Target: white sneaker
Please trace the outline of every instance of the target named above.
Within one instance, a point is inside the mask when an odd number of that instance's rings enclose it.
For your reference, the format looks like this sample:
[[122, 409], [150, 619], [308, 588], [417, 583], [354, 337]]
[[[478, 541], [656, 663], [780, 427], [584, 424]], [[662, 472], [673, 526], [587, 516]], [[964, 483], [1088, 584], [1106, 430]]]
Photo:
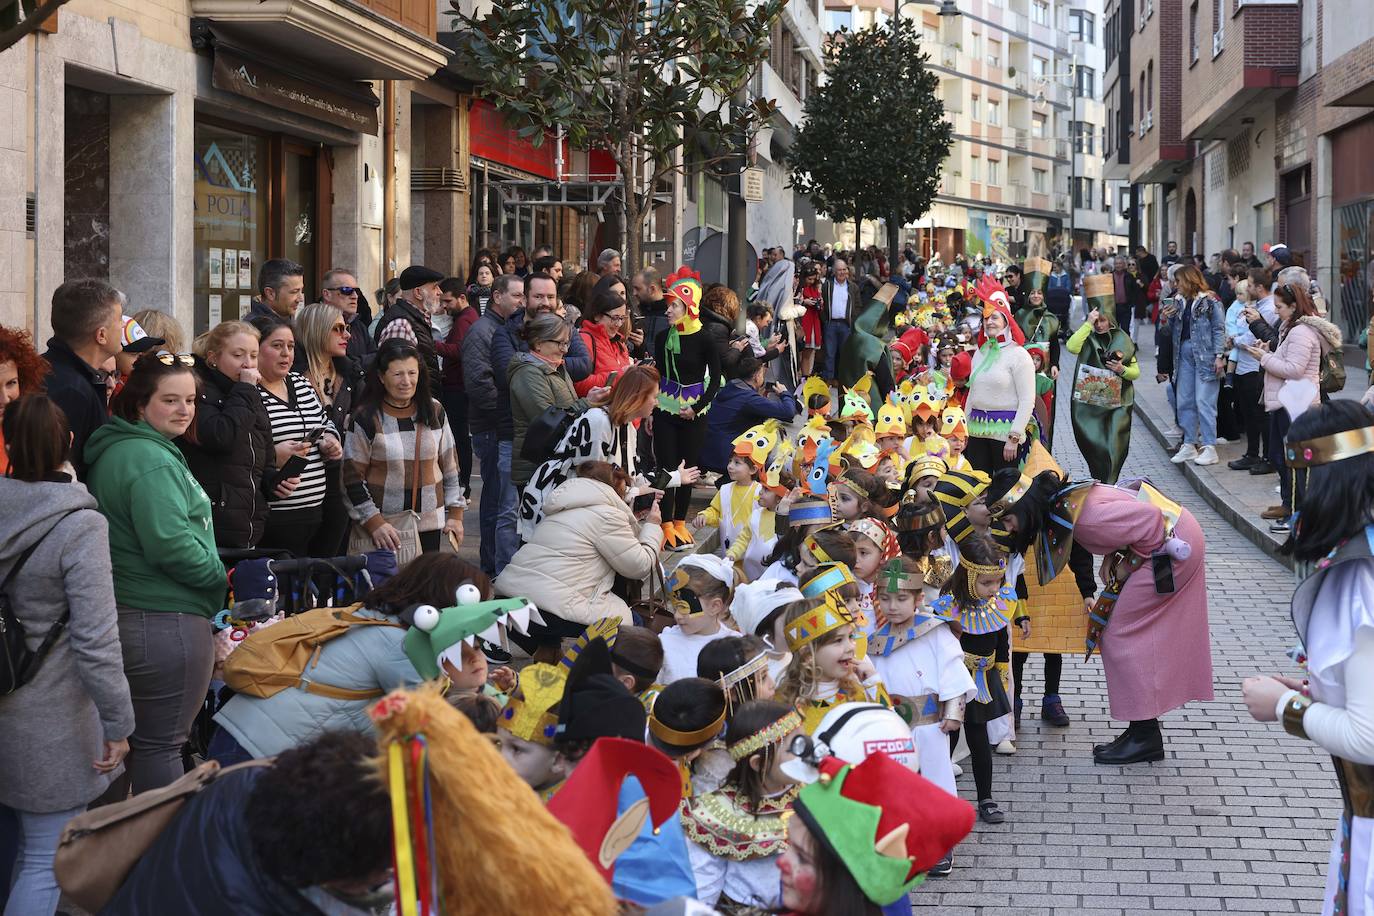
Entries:
[[1194, 460], [1195, 465], [1202, 466], [1216, 464], [1220, 460], [1214, 446], [1205, 446], [1197, 452], [1197, 456]]
[[1015, 754], [1017, 749], [1010, 739], [1002, 741], [994, 748], [995, 752], [1001, 755], [1010, 755]]
[[1180, 464], [1186, 461], [1196, 458], [1199, 453], [1195, 445], [1191, 443], [1184, 443], [1176, 454], [1169, 460], [1176, 464]]

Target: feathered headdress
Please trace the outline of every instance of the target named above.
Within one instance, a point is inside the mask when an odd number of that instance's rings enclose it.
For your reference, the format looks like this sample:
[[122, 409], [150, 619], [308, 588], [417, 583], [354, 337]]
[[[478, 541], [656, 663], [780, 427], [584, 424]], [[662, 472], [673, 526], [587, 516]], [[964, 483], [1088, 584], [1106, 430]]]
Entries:
[[[986, 275], [980, 278], [974, 290], [983, 303], [982, 312], [985, 328], [987, 319], [995, 312], [1000, 313], [1005, 319], [1007, 327], [1001, 338], [1002, 343], [1010, 339], [1019, 345], [1024, 344], [1025, 338], [1012, 314], [1009, 297], [1003, 285], [993, 277]], [[980, 346], [987, 340], [986, 330], [981, 330], [978, 342]]]

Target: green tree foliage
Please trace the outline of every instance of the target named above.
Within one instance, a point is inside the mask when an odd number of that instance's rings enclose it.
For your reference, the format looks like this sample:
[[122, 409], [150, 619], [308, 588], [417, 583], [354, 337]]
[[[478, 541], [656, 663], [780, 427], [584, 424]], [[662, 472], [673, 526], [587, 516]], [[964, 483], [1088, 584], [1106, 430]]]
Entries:
[[896, 228], [927, 213], [938, 190], [941, 168], [951, 146], [951, 129], [938, 94], [938, 76], [926, 68], [927, 57], [912, 26], [906, 24], [895, 33], [890, 25], [834, 35], [826, 48], [826, 82], [806, 98], [804, 122], [787, 157], [792, 186], [807, 197], [818, 212], [824, 212], [837, 221], [882, 217], [888, 221], [891, 257], [896, 260]]
[[767, 99], [740, 100], [749, 77], [768, 54], [770, 28], [786, 0], [697, 0], [675, 3], [664, 0], [512, 0], [498, 3], [481, 18], [464, 15], [455, 0], [453, 14], [465, 35], [457, 53], [479, 85], [479, 93], [493, 102], [522, 136], [539, 145], [551, 131], [562, 129], [575, 148], [609, 150], [622, 176], [621, 212], [626, 269], [640, 265], [640, 244], [658, 184], [683, 166], [682, 148], [704, 150], [707, 162], [738, 153], [776, 106]]

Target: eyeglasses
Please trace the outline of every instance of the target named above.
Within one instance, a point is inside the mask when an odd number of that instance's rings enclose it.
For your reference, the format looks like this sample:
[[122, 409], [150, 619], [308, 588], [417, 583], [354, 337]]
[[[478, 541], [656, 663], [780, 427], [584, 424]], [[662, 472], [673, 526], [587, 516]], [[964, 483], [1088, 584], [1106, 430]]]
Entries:
[[353, 286], [339, 286], [337, 287], [324, 288], [328, 291], [335, 291], [345, 296], [347, 296], [361, 293], [361, 289]]
[[348, 334], [348, 329], [346, 325], [342, 324], [337, 324], [331, 327], [331, 331], [335, 334], [344, 335]]
[[194, 367], [195, 363], [194, 357], [189, 354], [174, 354], [164, 350], [157, 352], [156, 357], [159, 362], [166, 366], [173, 366], [179, 364], [186, 366]]
[[610, 319], [617, 322], [623, 322], [627, 313], [623, 310], [616, 312], [611, 312], [603, 313], [603, 317]]

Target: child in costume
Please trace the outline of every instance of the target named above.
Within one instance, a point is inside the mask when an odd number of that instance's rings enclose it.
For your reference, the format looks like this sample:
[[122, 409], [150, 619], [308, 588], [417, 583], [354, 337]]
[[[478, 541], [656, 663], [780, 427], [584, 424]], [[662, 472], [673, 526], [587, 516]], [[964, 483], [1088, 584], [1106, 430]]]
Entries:
[[948, 444], [948, 454], [945, 456], [949, 469], [966, 473], [973, 469], [971, 464], [964, 455], [968, 440], [968, 432], [966, 418], [962, 408], [950, 403], [941, 414], [941, 434]]
[[856, 619], [863, 621], [866, 629], [878, 620], [874, 600], [874, 590], [880, 569], [901, 551], [894, 531], [884, 522], [869, 518], [861, 518], [851, 526], [850, 532], [855, 544], [855, 561], [851, 569], [858, 589], [857, 603], [853, 608]]
[[1025, 349], [1031, 356], [1035, 370], [1036, 400], [1033, 410], [1033, 414], [1038, 425], [1040, 441], [1049, 449], [1053, 420], [1053, 404], [1055, 389], [1055, 380], [1048, 373], [1047, 367], [1049, 360], [1049, 344], [1045, 342], [1026, 343]]
[[884, 687], [871, 661], [859, 658], [856, 650], [854, 618], [847, 607], [838, 599], [833, 591], [826, 591], [822, 597], [790, 605], [784, 612], [784, 628], [792, 658], [778, 686], [777, 699], [794, 705], [802, 716], [804, 728], [810, 735], [829, 710], [845, 702], [876, 702], [891, 706]]
[[[911, 732], [919, 753], [920, 771], [925, 777], [949, 793], [957, 796], [948, 735], [958, 731], [964, 716], [965, 703], [978, 693], [964, 662], [963, 650], [958, 637], [951, 631], [949, 619], [926, 613], [923, 577], [916, 562], [907, 556], [891, 560], [884, 572], [879, 592], [880, 609], [886, 621], [870, 638], [870, 654], [895, 703], [908, 702], [912, 711]], [[946, 860], [933, 873], [948, 873], [950, 863]]]
[[922, 881], [926, 872], [947, 857], [972, 828], [973, 814], [966, 803], [950, 796], [881, 751], [852, 766], [833, 755], [820, 760], [821, 779], [801, 789], [793, 806], [795, 814], [788, 822], [788, 850], [779, 860], [783, 912], [792, 916], [832, 916], [839, 913], [877, 914], [880, 908], [899, 903]]
[[758, 578], [775, 580], [796, 586], [797, 582], [797, 568], [801, 561], [801, 544], [809, 534], [833, 523], [831, 507], [826, 499], [803, 495], [799, 487], [787, 499], [787, 513], [779, 513], [779, 522], [785, 522], [785, 527], [779, 534], [773, 549], [765, 558], [765, 567]]
[[665, 657], [658, 681], [666, 687], [682, 677], [695, 677], [699, 650], [710, 641], [740, 634], [724, 625], [728, 610], [733, 582], [733, 570], [725, 560], [708, 554], [695, 554], [681, 561], [669, 579], [669, 597], [676, 623], [659, 634]]
[[927, 602], [934, 602], [953, 571], [954, 561], [947, 548], [944, 528], [945, 515], [934, 496], [923, 498], [912, 492], [907, 492], [896, 520], [897, 537], [903, 556], [913, 560], [922, 576]]
[[[648, 743], [675, 761], [681, 781], [682, 798], [687, 799], [698, 793], [694, 786], [693, 762], [724, 732], [727, 712], [726, 695], [718, 683], [699, 677], [685, 677], [677, 680], [666, 686], [656, 700], [648, 718]], [[714, 780], [707, 789], [714, 788], [718, 781]]]
[[747, 582], [761, 578], [779, 539], [778, 528], [780, 515], [785, 526], [791, 510], [791, 498], [796, 482], [788, 470], [791, 460], [791, 446], [783, 441], [774, 451], [760, 477], [756, 504], [751, 513], [747, 532], [733, 548], [738, 551], [738, 560]]
[[[750, 515], [756, 505], [760, 488], [756, 478], [777, 438], [776, 425], [771, 423], [766, 426], [753, 428], [735, 440], [735, 451], [727, 463], [726, 472], [730, 480], [718, 490], [708, 508], [694, 518], [692, 523], [694, 530], [709, 526], [716, 527], [719, 535], [720, 551], [734, 561], [741, 557], [748, 545]], [[765, 440], [765, 447], [757, 447], [756, 439]]]
[[696, 899], [724, 914], [740, 912], [742, 907], [776, 908], [780, 902], [777, 860], [787, 846], [787, 823], [797, 791], [794, 781], [781, 768], [790, 757], [789, 742], [802, 733], [800, 714], [785, 704], [763, 700], [746, 703], [736, 711], [727, 731], [728, 756], [734, 765], [722, 785], [715, 791], [686, 800], [680, 815], [697, 884]]
[[563, 774], [555, 767], [556, 753], [554, 748], [559, 706], [563, 697], [568, 669], [562, 665], [534, 663], [521, 670], [518, 683], [498, 716], [497, 732], [501, 755], [518, 776], [546, 800], [561, 782]]
[[421, 605], [413, 610], [413, 624], [407, 631], [402, 644], [405, 652], [419, 674], [427, 680], [442, 677], [447, 679], [449, 693], [483, 693], [504, 704], [507, 696], [489, 683], [487, 658], [477, 644], [479, 638], [489, 643], [501, 644], [506, 626], [513, 626], [521, 633], [527, 632], [530, 623], [544, 624], [536, 608], [524, 598], [511, 598], [482, 601], [479, 588], [470, 582], [457, 588], [454, 606], [440, 610], [428, 605]]
[[806, 599], [796, 587], [779, 581], [765, 579], [751, 583], [745, 583], [737, 588], [731, 606], [731, 615], [745, 634], [758, 636], [765, 641], [768, 672], [774, 683], [774, 691], [791, 658], [783, 626], [783, 610], [790, 604]]
[[873, 502], [878, 493], [879, 487], [877, 479], [874, 475], [858, 467], [850, 467], [829, 484], [828, 492], [834, 521], [847, 525], [859, 517], [876, 515], [876, 508]]
[[[1005, 816], [992, 796], [992, 750], [988, 734], [988, 723], [1008, 714], [1012, 709], [1007, 681], [1010, 662], [1010, 617], [1016, 604], [1016, 592], [1005, 583], [1006, 562], [991, 539], [983, 535], [971, 534], [959, 544], [960, 556], [959, 563], [940, 597], [932, 607], [933, 613], [959, 623], [965, 664], [973, 678], [977, 693], [967, 706], [963, 728], [969, 747], [977, 792], [979, 816], [989, 824], [1003, 823]], [[951, 749], [957, 738], [957, 733], [951, 735]]]
[[855, 560], [855, 543], [851, 534], [838, 524], [832, 524], [826, 527], [817, 529], [804, 537], [799, 547], [796, 569], [799, 580], [809, 580], [818, 567], [825, 564], [840, 563], [852, 570]]
[[726, 694], [727, 716], [744, 703], [757, 699], [772, 699], [776, 690], [776, 684], [769, 670], [767, 644], [762, 637], [750, 633], [736, 637], [728, 637], [708, 643], [699, 653], [697, 676], [718, 684]]
[[659, 635], [645, 627], [621, 624], [617, 629], [615, 641], [610, 645], [614, 676], [642, 701], [647, 712], [652, 710], [654, 701], [663, 688], [658, 682], [658, 676], [663, 666], [664, 653]]

